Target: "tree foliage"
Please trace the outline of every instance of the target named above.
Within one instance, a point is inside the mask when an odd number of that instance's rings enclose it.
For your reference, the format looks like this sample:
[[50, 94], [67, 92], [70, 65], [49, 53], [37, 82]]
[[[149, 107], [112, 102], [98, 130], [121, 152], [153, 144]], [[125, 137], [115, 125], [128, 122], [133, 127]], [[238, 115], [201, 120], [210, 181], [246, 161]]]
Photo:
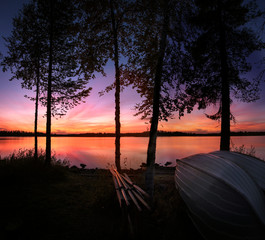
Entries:
[[[213, 1], [199, 0], [194, 2], [196, 3], [196, 10], [190, 21], [191, 25], [196, 32], [196, 36], [189, 47], [189, 58], [186, 59], [186, 64], [183, 71], [185, 80], [185, 92], [176, 99], [176, 105], [181, 107], [183, 102], [192, 110], [197, 103], [198, 109], [203, 109], [212, 104], [219, 104], [222, 98], [221, 89], [222, 78], [221, 77], [221, 57], [220, 46], [221, 42], [220, 35], [220, 23], [223, 27], [225, 32], [225, 47], [227, 54], [228, 75], [229, 87], [234, 98], [246, 102], [254, 101], [258, 99], [258, 82], [253, 79], [249, 79], [244, 75], [252, 70], [252, 66], [248, 59], [251, 53], [261, 49], [262, 45], [261, 41], [255, 32], [247, 26], [248, 22], [257, 16], [256, 6], [252, 0], [250, 4], [243, 4], [243, 1], [233, 0], [234, 1], [219, 0]], [[218, 120], [221, 116], [221, 114], [216, 115]], [[222, 18], [220, 21], [220, 14]]]
[[233, 100], [236, 99], [247, 102], [253, 101], [258, 98], [258, 81], [250, 80], [244, 76], [252, 67], [248, 60], [249, 55], [262, 47], [262, 42], [254, 31], [247, 26], [247, 23], [259, 15], [254, 1], [244, 4], [243, 0], [216, 0], [212, 1], [204, 0], [196, 0], [194, 13], [190, 20], [191, 25], [196, 33], [194, 38], [188, 49], [190, 54], [186, 61], [185, 67], [183, 70], [185, 82], [185, 91], [176, 98], [175, 103], [178, 108], [187, 107], [191, 112], [197, 103], [198, 109], [203, 109], [212, 104], [216, 105], [219, 104], [219, 111], [215, 114], [206, 116], [214, 120], [221, 120], [221, 150], [229, 150], [230, 132], [230, 120], [235, 118], [230, 112], [230, 106]]
[[24, 5], [20, 11], [17, 17], [13, 18], [13, 29], [9, 37], [4, 38], [6, 42], [8, 50], [7, 54], [4, 58], [1, 65], [2, 65], [4, 71], [10, 70], [12, 74], [11, 81], [15, 79], [22, 80], [21, 83], [22, 88], [32, 90], [35, 85], [36, 87], [37, 78], [37, 74], [39, 71], [39, 75], [43, 77], [45, 74], [45, 67], [44, 67], [47, 62], [47, 54], [45, 55], [44, 49], [47, 48], [47, 42], [45, 42], [41, 23], [38, 18], [38, 15], [35, 3], [31, 2], [31, 3]]
[[[78, 44], [77, 32], [75, 27], [75, 23], [77, 15], [76, 11], [77, 11], [75, 4], [71, 1], [62, 1], [58, 0], [48, 4], [46, 1], [38, 0], [38, 11], [44, 24], [43, 31], [46, 32], [45, 38], [49, 47], [52, 45], [52, 111], [53, 115], [63, 115], [71, 108], [82, 102], [84, 98], [88, 96], [91, 88], [87, 86], [89, 78], [85, 78], [78, 72], [79, 64], [78, 57], [79, 53]], [[44, 80], [46, 88], [47, 89], [49, 67], [46, 63], [46, 76]], [[47, 55], [48, 55], [50, 50], [48, 47], [46, 50]], [[45, 99], [42, 102], [46, 106]], [[52, 35], [52, 43], [51, 40], [51, 33]]]
[[[22, 87], [30, 90], [36, 85], [36, 75], [37, 69], [39, 69], [42, 89], [43, 94], [47, 89], [49, 50], [50, 4], [46, 1], [38, 0], [34, 0], [29, 3], [24, 5], [18, 16], [13, 19], [13, 29], [10, 37], [5, 38], [8, 48], [8, 52], [2, 63], [4, 70], [10, 70], [12, 74], [11, 80], [20, 78]], [[78, 46], [77, 31], [74, 25], [76, 18], [76, 8], [72, 1], [58, 1], [53, 2], [54, 7], [53, 16], [54, 26], [52, 31], [54, 35], [53, 44], [53, 79], [52, 90], [53, 94], [52, 99], [52, 112], [54, 116], [59, 116], [63, 115], [71, 108], [82, 102], [83, 98], [89, 95], [91, 88], [86, 88], [89, 78], [85, 78], [77, 71], [79, 66], [78, 57], [79, 51]], [[46, 107], [46, 95], [42, 95], [41, 102]], [[35, 100], [34, 96], [29, 99]]]
[[[152, 114], [152, 108], [154, 84], [154, 79], [159, 51], [159, 46], [163, 25], [163, 7], [166, 1], [138, 1], [137, 10], [133, 17], [135, 23], [129, 26], [133, 35], [128, 54], [128, 64], [123, 69], [122, 73], [123, 79], [126, 85], [132, 85], [143, 99], [142, 102], [137, 104], [135, 108], [137, 111], [136, 115], [141, 115], [142, 119], [150, 118]], [[185, 54], [185, 42], [187, 38], [187, 32], [186, 17], [189, 13], [188, 1], [169, 1], [169, 6], [168, 10], [169, 22], [167, 33], [165, 55], [163, 62], [161, 85], [161, 91], [159, 107], [159, 119], [164, 120], [173, 117], [173, 112], [178, 111], [172, 101], [172, 97], [176, 92], [181, 91], [180, 86], [182, 76], [181, 71], [182, 62]], [[183, 115], [182, 109], [178, 114]]]

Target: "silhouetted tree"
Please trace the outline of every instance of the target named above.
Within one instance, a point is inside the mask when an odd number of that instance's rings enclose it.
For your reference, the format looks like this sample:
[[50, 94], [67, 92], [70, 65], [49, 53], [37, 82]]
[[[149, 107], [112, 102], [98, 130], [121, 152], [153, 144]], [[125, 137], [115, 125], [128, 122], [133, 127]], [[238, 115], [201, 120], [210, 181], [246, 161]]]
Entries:
[[119, 171], [121, 170], [120, 163], [120, 154], [121, 156], [120, 147], [120, 132], [121, 128], [120, 117], [120, 74], [119, 53], [118, 32], [118, 26], [116, 18], [115, 20], [115, 15], [113, 3], [113, 0], [108, 1], [110, 5], [112, 32], [114, 50], [114, 54], [115, 74], [115, 163]]
[[154, 186], [154, 171], [156, 152], [156, 144], [158, 125], [159, 120], [165, 120], [173, 116], [173, 112], [177, 110], [173, 104], [172, 99], [172, 94], [179, 91], [179, 80], [181, 77], [181, 69], [183, 54], [185, 36], [185, 15], [189, 9], [187, 6], [188, 1], [182, 1], [164, 0], [152, 1], [145, 0], [141, 1], [137, 1], [137, 10], [133, 16], [135, 24], [132, 26], [133, 37], [130, 52], [128, 50], [128, 62], [127, 66], [123, 68], [122, 75], [123, 79], [127, 84], [131, 84], [143, 98], [142, 102], [136, 105], [137, 115], [141, 114], [143, 119], [151, 117], [151, 123], [147, 156], [146, 186], [149, 193], [153, 196]]
[[[121, 129], [120, 116], [120, 93], [121, 89], [120, 70], [121, 66], [120, 61], [121, 54], [124, 54], [128, 39], [127, 37], [128, 33], [126, 30], [126, 16], [130, 11], [134, 1], [118, 0], [104, 0], [99, 2], [91, 1], [86, 1], [80, 0], [80, 9], [83, 9], [83, 13], [81, 18], [82, 22], [83, 30], [80, 36], [82, 43], [88, 43], [82, 47], [84, 50], [81, 56], [83, 68], [85, 72], [91, 60], [91, 55], [87, 55], [88, 51], [97, 61], [97, 69], [104, 74], [104, 66], [110, 58], [114, 62], [115, 70], [115, 80], [113, 84], [100, 93], [108, 92], [113, 89], [115, 89], [115, 164], [118, 170], [121, 170], [120, 161], [120, 157], [121, 153], [120, 148], [120, 133]], [[90, 60], [88, 62], [84, 62], [85, 58]]]
[[47, 95], [45, 101], [47, 98], [47, 112], [46, 135], [46, 162], [49, 166], [51, 159], [51, 115], [63, 115], [71, 108], [82, 102], [84, 98], [88, 96], [91, 89], [86, 87], [88, 79], [83, 77], [84, 78], [77, 77], [78, 71], [78, 63], [77, 32], [75, 28], [76, 12], [76, 6], [74, 2], [70, 0], [50, 0], [49, 2], [42, 0], [38, 0], [38, 9], [42, 19], [46, 24], [46, 28], [43, 30], [47, 32], [48, 52], [47, 76], [46, 83]]
[[13, 29], [10, 37], [4, 39], [7, 43], [8, 51], [7, 55], [3, 60], [2, 64], [4, 71], [10, 68], [12, 75], [11, 80], [15, 79], [22, 80], [21, 87], [31, 90], [35, 87], [36, 94], [35, 98], [29, 98], [35, 102], [35, 119], [34, 124], [35, 146], [35, 157], [37, 160], [38, 154], [38, 143], [37, 139], [38, 113], [39, 98], [41, 89], [41, 79], [45, 73], [45, 68], [41, 66], [46, 64], [45, 55], [43, 50], [47, 46], [44, 39], [44, 34], [42, 30], [42, 26], [38, 18], [38, 14], [36, 10], [36, 4], [33, 2], [23, 6], [18, 16], [13, 19]]
[[148, 187], [148, 190], [153, 197], [154, 179], [154, 169], [156, 149], [156, 143], [158, 126], [159, 112], [160, 94], [162, 82], [161, 78], [162, 78], [163, 65], [163, 61], [165, 56], [166, 46], [167, 34], [169, 26], [168, 2], [169, 1], [165, 0], [163, 8], [163, 23], [161, 35], [161, 38], [159, 42], [159, 46], [157, 62], [154, 79], [153, 103], [152, 115], [151, 122], [150, 133], [148, 146], [147, 157], [146, 183]]
[[246, 24], [258, 15], [256, 9], [255, 1], [250, 1], [246, 4], [243, 4], [243, 0], [216, 0], [212, 1], [206, 0], [195, 0], [195, 7], [194, 16], [191, 21], [193, 28], [197, 35], [190, 48], [191, 57], [187, 60], [190, 64], [188, 68], [183, 71], [187, 80], [185, 86], [187, 91], [176, 99], [176, 105], [182, 105], [178, 103], [185, 98], [185, 103], [191, 110], [197, 103], [199, 109], [203, 109], [212, 104], [220, 104], [218, 112], [213, 115], [206, 115], [210, 118], [216, 120], [221, 120], [221, 135], [220, 150], [230, 150], [230, 120], [234, 118], [230, 112], [230, 107], [232, 100], [230, 92], [233, 92], [234, 97], [247, 102], [257, 99], [257, 83], [250, 81], [242, 75], [251, 70], [251, 66], [247, 59], [248, 56], [256, 50], [260, 49], [261, 43], [257, 36]]

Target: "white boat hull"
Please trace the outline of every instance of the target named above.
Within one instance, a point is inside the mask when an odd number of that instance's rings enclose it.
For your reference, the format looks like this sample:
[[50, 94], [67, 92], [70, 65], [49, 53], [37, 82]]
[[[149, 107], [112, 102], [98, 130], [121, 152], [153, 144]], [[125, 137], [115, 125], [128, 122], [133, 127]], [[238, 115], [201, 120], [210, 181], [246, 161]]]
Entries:
[[178, 160], [175, 175], [175, 180], [177, 188], [189, 211], [188, 211], [194, 223], [203, 236], [207, 239], [265, 239], [265, 199], [264, 194], [261, 189], [249, 175], [241, 167], [226, 159], [213, 154], [199, 154], [184, 159]]

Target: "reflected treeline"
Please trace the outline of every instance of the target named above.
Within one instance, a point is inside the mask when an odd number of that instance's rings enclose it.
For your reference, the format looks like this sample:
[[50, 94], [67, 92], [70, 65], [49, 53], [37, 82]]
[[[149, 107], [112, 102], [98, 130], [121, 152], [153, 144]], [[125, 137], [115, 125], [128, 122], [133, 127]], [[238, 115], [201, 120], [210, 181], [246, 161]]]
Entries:
[[136, 114], [149, 121], [150, 125], [147, 159], [146, 183], [149, 193], [153, 194], [154, 169], [156, 154], [156, 139], [159, 134], [158, 129], [158, 122], [176, 116], [180, 117], [196, 108], [205, 109], [211, 105], [218, 105], [217, 114], [205, 114], [211, 119], [221, 121], [221, 133], [220, 150], [230, 150], [230, 121], [236, 119], [229, 110], [234, 98], [248, 102], [258, 99], [259, 82], [263, 75], [258, 78], [248, 79], [243, 75], [250, 72], [253, 64], [248, 59], [253, 52], [265, 49], [257, 23], [255, 28], [251, 28], [253, 22], [264, 24], [264, 14], [253, 1], [221, 0], [216, 1], [196, 0], [104, 0], [100, 1], [84, 0], [34, 0], [24, 5], [13, 21], [13, 30], [10, 36], [5, 38], [8, 51], [1, 64], [4, 70], [10, 70], [12, 74], [11, 80], [19, 79], [23, 88], [34, 90], [36, 95], [28, 98], [35, 101], [35, 146], [37, 146], [37, 133], [38, 103], [46, 107], [46, 164], [50, 165], [51, 155], [51, 135], [52, 116], [63, 116], [70, 109], [83, 102], [93, 89], [88, 85], [94, 80], [96, 72], [106, 76], [105, 68], [108, 61], [112, 61], [116, 73], [113, 83], [100, 93], [103, 94], [115, 89], [115, 165], [120, 171], [120, 139], [121, 135], [120, 110], [120, 91], [127, 86], [131, 86], [142, 96], [142, 102], [136, 104]]

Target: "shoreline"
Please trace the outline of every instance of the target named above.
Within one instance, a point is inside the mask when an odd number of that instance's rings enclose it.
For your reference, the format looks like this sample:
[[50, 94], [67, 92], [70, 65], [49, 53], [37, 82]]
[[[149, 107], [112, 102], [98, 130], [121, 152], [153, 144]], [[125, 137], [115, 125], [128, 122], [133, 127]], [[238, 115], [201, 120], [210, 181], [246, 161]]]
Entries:
[[[0, 235], [7, 239], [27, 239], [42, 235], [41, 239], [72, 239], [81, 240], [89, 238], [94, 239], [124, 239], [128, 238], [128, 226], [124, 221], [124, 216], [119, 205], [111, 175], [109, 170], [99, 170], [78, 171], [54, 164], [50, 169], [32, 159], [28, 161], [22, 161], [22, 165], [19, 160], [9, 165], [3, 165], [0, 172], [0, 179], [4, 182], [0, 204], [1, 215], [0, 220]], [[200, 235], [189, 218], [184, 205], [175, 186], [173, 170], [166, 169], [160, 174], [155, 174], [155, 181], [154, 209], [150, 212], [145, 211], [137, 212], [133, 207], [129, 209], [136, 227], [135, 239], [181, 239], [202, 239]], [[144, 172], [139, 171], [129, 171], [128, 174], [133, 182], [144, 189]]]

